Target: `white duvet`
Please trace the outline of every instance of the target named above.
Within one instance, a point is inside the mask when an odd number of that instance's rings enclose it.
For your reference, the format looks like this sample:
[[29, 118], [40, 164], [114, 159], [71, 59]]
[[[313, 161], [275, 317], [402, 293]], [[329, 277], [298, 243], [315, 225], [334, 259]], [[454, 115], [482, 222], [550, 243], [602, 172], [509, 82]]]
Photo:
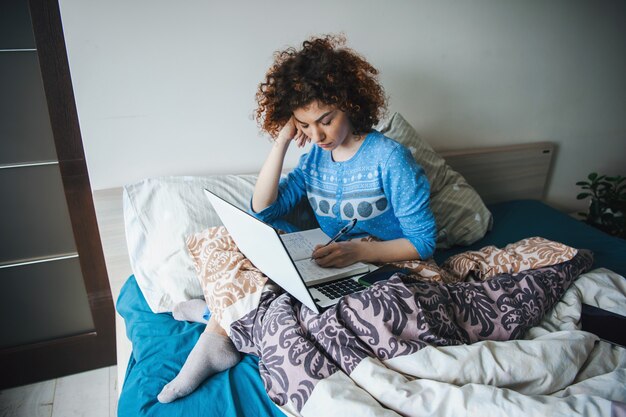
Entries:
[[[370, 358], [363, 360], [348, 377], [344, 372], [338, 372], [318, 383], [301, 412], [302, 416], [456, 416], [599, 416], [626, 415], [626, 386], [626, 349], [601, 341], [594, 335], [580, 330], [581, 303], [585, 303], [626, 315], [626, 278], [605, 269], [596, 269], [580, 276], [555, 307], [538, 326], [528, 331], [524, 340], [499, 342], [487, 341], [469, 345], [424, 348], [411, 355], [391, 359], [383, 362]], [[287, 414], [298, 415], [293, 409], [282, 408]]]

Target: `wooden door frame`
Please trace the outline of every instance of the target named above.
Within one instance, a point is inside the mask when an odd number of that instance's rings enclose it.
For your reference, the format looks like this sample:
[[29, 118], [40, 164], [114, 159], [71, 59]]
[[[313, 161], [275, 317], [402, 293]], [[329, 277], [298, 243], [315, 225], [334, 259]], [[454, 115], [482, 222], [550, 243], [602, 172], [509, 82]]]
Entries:
[[114, 307], [97, 223], [76, 108], [59, 7], [57, 0], [29, 0], [32, 23], [49, 114], [67, 203], [82, 272], [95, 329], [88, 333], [0, 350], [0, 389], [22, 385], [116, 364]]

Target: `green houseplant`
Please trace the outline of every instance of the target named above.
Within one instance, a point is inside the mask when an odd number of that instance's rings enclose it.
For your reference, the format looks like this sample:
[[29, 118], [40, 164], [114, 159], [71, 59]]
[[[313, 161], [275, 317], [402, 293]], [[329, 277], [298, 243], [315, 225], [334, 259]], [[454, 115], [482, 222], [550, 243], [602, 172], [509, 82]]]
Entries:
[[575, 183], [585, 191], [577, 195], [577, 199], [581, 200], [591, 197], [588, 212], [578, 214], [584, 217], [585, 222], [611, 235], [626, 239], [626, 177], [599, 175], [594, 172], [588, 175], [588, 181], [582, 181]]

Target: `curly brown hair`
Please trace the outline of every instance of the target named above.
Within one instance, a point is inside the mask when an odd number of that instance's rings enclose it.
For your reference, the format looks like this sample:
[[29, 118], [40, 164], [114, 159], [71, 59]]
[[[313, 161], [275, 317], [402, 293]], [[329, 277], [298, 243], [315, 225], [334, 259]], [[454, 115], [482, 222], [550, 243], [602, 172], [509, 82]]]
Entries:
[[302, 49], [298, 50], [292, 47], [274, 53], [274, 64], [267, 71], [264, 82], [260, 83], [256, 95], [257, 107], [255, 117], [260, 128], [275, 138], [284, 124], [289, 120], [294, 110], [318, 101], [326, 105], [332, 105], [347, 113], [355, 134], [368, 133], [386, 112], [387, 100], [384, 91], [377, 78], [379, 72], [361, 56], [345, 46], [345, 37], [341, 35], [326, 35], [321, 37], [313, 37], [303, 42]]

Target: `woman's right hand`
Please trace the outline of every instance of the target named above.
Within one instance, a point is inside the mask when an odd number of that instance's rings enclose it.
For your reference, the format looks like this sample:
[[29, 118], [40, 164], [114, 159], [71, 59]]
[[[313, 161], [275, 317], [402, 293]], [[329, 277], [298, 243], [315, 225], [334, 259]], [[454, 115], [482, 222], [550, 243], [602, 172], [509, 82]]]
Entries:
[[311, 140], [297, 125], [293, 117], [292, 116], [289, 120], [281, 129], [276, 140], [286, 144], [293, 140], [295, 141], [298, 147], [303, 147]]

